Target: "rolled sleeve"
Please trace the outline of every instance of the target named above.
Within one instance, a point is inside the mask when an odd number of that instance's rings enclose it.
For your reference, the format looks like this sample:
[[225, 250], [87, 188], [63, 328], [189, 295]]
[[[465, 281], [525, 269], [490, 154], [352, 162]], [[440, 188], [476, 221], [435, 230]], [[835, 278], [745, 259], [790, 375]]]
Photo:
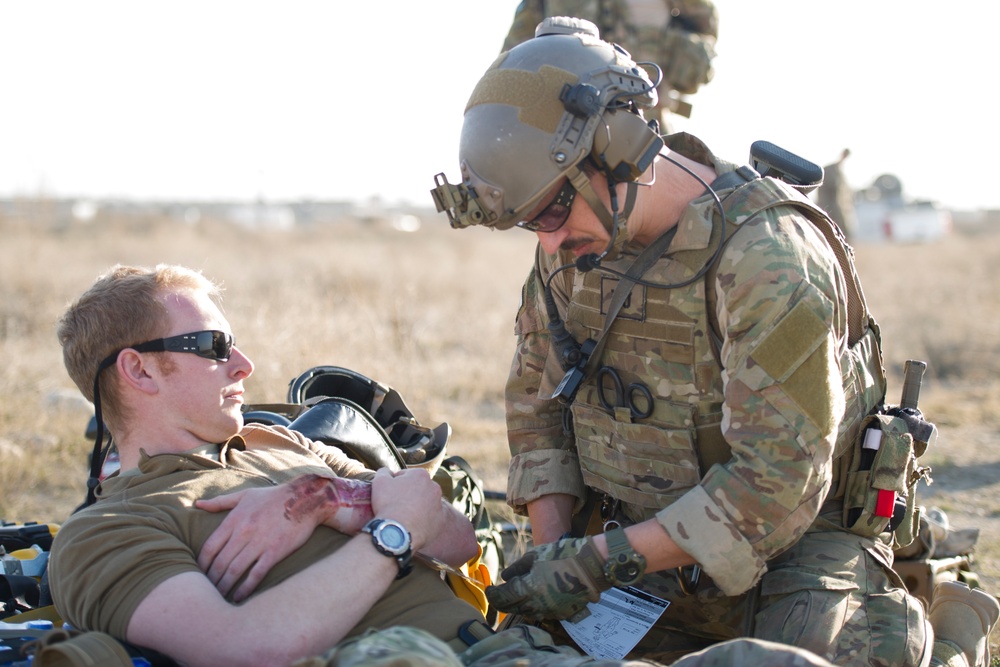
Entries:
[[767, 569], [765, 562], [756, 551], [754, 547], [729, 519], [727, 513], [723, 511], [701, 486], [697, 486], [681, 497], [678, 501], [656, 514], [656, 519], [674, 542], [695, 559], [726, 595], [737, 595], [747, 590], [755, 584]]
[[510, 465], [507, 496], [509, 504], [519, 513], [525, 513], [527, 504], [543, 496], [553, 494], [568, 494], [577, 498], [576, 509], [580, 507], [586, 495], [586, 488], [580, 475], [578, 459], [574, 452], [563, 449], [547, 449], [527, 452], [513, 457]]

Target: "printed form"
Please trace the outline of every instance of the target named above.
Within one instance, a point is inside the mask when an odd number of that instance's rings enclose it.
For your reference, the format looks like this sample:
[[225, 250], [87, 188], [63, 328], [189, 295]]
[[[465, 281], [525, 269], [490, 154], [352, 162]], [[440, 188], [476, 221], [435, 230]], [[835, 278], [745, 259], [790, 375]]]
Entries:
[[654, 624], [670, 603], [635, 588], [613, 588], [602, 593], [599, 602], [588, 604], [589, 616], [578, 622], [561, 621], [562, 625], [574, 641], [589, 655], [596, 658], [620, 660], [632, 649]]

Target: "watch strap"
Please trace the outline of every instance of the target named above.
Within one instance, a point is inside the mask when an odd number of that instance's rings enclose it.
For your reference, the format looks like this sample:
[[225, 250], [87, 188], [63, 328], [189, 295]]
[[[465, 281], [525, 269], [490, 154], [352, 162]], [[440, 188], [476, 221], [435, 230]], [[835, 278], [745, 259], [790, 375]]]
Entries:
[[408, 575], [413, 570], [412, 555], [412, 550], [408, 549], [405, 554], [396, 557], [397, 565], [399, 570], [395, 578], [398, 580]]

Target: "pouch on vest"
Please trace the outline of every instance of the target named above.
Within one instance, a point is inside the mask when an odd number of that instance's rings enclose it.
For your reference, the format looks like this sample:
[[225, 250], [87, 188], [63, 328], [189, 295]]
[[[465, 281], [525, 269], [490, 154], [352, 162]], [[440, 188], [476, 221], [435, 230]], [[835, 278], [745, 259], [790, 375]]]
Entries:
[[929, 468], [919, 466], [917, 460], [928, 443], [915, 441], [906, 418], [886, 413], [879, 413], [866, 417], [854, 447], [847, 472], [843, 501], [843, 518], [845, 528], [858, 535], [874, 537], [888, 531], [892, 532], [893, 548], [909, 545], [916, 534], [919, 519], [915, 504], [915, 493], [917, 481], [928, 476]]

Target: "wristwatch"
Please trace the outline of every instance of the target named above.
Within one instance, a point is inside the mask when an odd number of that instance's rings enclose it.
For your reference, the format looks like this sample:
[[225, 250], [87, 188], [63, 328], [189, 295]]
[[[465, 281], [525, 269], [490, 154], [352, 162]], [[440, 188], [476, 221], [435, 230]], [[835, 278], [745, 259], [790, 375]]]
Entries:
[[624, 529], [619, 526], [604, 533], [607, 543], [609, 556], [603, 567], [604, 575], [611, 584], [616, 587], [630, 586], [640, 582], [646, 567], [646, 558], [632, 549], [625, 534]]
[[410, 573], [412, 569], [412, 559], [411, 534], [399, 523], [390, 519], [373, 518], [361, 530], [371, 535], [374, 546], [382, 554], [396, 559], [399, 570], [396, 579], [400, 579]]

